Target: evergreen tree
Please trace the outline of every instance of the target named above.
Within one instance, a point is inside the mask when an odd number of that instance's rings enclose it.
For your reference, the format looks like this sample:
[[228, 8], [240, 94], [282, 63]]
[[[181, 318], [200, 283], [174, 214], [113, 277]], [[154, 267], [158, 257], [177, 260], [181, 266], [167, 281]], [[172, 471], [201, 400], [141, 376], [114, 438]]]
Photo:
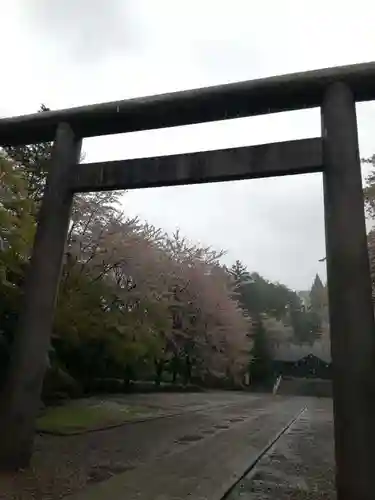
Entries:
[[254, 332], [253, 339], [252, 360], [250, 366], [250, 372], [252, 380], [255, 384], [262, 383], [267, 383], [272, 377], [272, 363], [269, 351], [266, 332], [262, 319], [259, 315], [253, 322]]
[[324, 286], [318, 274], [316, 274], [310, 293], [310, 298], [311, 308], [313, 311], [318, 313], [324, 309], [326, 305], [326, 291]]

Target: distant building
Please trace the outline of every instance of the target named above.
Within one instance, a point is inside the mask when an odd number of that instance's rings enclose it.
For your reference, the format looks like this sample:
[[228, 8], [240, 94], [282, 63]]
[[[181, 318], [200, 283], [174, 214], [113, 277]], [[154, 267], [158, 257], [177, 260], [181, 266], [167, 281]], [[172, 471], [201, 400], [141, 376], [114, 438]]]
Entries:
[[327, 287], [323, 285], [319, 275], [316, 275], [310, 291], [303, 291], [297, 292], [305, 309], [315, 311], [319, 316], [321, 320], [321, 337], [312, 343], [297, 343], [291, 334], [280, 331], [276, 336], [274, 331], [269, 333], [269, 343], [270, 353], [273, 360], [274, 368], [276, 372], [292, 375], [301, 376], [318, 376], [322, 378], [330, 377], [331, 363], [331, 351], [329, 329]]

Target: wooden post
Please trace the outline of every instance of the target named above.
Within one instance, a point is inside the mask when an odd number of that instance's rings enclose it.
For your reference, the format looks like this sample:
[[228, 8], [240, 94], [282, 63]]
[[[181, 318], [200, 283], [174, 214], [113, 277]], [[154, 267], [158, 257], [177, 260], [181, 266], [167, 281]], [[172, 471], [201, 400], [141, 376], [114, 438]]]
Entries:
[[325, 166], [324, 183], [325, 217], [332, 359], [333, 363], [333, 378], [337, 500], [373, 500], [375, 496], [375, 338], [373, 306], [371, 299], [371, 286], [365, 222], [355, 103], [351, 90], [345, 83], [334, 83], [327, 89], [322, 106], [323, 161]]
[[73, 195], [69, 185], [71, 169], [79, 160], [81, 141], [76, 139], [69, 125], [63, 123], [58, 126], [46, 187], [40, 210], [38, 224], [31, 261], [26, 281], [23, 308], [19, 320], [12, 352], [8, 378], [1, 403], [0, 414], [0, 467], [4, 469], [16, 469], [28, 464], [32, 451], [35, 419], [40, 405], [40, 395], [45, 371], [62, 261], [70, 218]]

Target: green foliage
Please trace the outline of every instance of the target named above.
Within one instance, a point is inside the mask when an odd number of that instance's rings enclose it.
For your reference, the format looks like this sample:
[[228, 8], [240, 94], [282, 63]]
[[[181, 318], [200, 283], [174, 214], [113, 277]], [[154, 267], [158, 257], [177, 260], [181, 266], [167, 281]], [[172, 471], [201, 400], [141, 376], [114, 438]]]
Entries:
[[27, 185], [21, 173], [15, 167], [13, 163], [0, 154], [0, 278], [0, 386], [4, 379], [9, 358], [9, 351], [13, 338], [21, 296], [21, 288], [35, 229], [35, 222], [32, 215], [33, 209], [33, 201], [27, 196]]
[[300, 304], [300, 300], [295, 292], [290, 290], [282, 284], [269, 282], [255, 272], [250, 274], [238, 260], [230, 271], [236, 283], [236, 289], [239, 294], [239, 301], [248, 312], [253, 315], [257, 315], [265, 313], [279, 319], [284, 317], [288, 308], [297, 308]]
[[318, 274], [317, 274], [314, 280], [310, 293], [310, 301], [312, 310], [317, 312], [323, 310], [327, 303], [327, 295], [326, 290]]
[[261, 318], [258, 318], [255, 325], [254, 332], [254, 342], [252, 352], [252, 359], [250, 368], [252, 379], [255, 383], [267, 383], [271, 379], [273, 374], [272, 369], [272, 364], [266, 335], [266, 331]]
[[[238, 261], [230, 270], [236, 284], [236, 290], [240, 304], [247, 311], [250, 316], [257, 318], [261, 315], [266, 315], [282, 321], [293, 328], [295, 340], [298, 342], [311, 342], [318, 336], [320, 324], [316, 311], [307, 311], [302, 306], [301, 300], [296, 292], [279, 283], [273, 283], [263, 278], [257, 273], [249, 273], [244, 265]], [[326, 291], [321, 283], [322, 289], [317, 293], [319, 296], [319, 305], [323, 303]]]
[[0, 208], [0, 280], [3, 285], [12, 285], [8, 278], [13, 274], [19, 274], [23, 265], [28, 259], [31, 243], [34, 237], [35, 225], [35, 221], [31, 214], [34, 205], [28, 196], [27, 189], [27, 185], [21, 173], [15, 168], [14, 164], [2, 156], [0, 156], [0, 197], [1, 201]]
[[[7, 157], [11, 159], [14, 166], [24, 179], [28, 195], [34, 202], [39, 203], [42, 199], [47, 174], [49, 161], [52, 149], [52, 143], [40, 143], [38, 144], [22, 146], [4, 146], [3, 149]], [[42, 105], [39, 112], [50, 111], [46, 106]], [[34, 205], [30, 208], [36, 209], [38, 205]]]
[[[249, 273], [247, 269], [240, 261], [236, 261], [229, 271], [235, 283], [235, 296], [242, 307], [253, 320], [253, 332], [252, 336], [253, 344], [251, 352], [250, 372], [253, 380], [257, 382], [267, 382], [272, 376], [272, 368], [270, 348], [269, 344], [271, 335], [276, 340], [286, 335], [289, 342], [304, 343], [312, 343], [321, 333], [322, 321], [327, 312], [326, 290], [317, 275], [312, 290], [312, 301], [315, 307], [308, 309], [303, 308], [300, 298], [296, 292], [279, 283], [273, 283], [265, 279], [257, 273]], [[289, 334], [288, 329], [292, 329], [292, 335]]]

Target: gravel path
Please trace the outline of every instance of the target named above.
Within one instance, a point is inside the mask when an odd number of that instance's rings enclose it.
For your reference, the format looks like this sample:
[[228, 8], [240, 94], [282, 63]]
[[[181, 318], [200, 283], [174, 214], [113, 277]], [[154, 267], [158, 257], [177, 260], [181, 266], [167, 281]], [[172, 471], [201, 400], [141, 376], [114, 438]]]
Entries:
[[[194, 442], [195, 436], [204, 437], [217, 435], [236, 423], [228, 420], [247, 418], [257, 411], [268, 407], [271, 403], [270, 398], [254, 396], [248, 394], [211, 393], [191, 395], [142, 395], [134, 397], [134, 404], [149, 404], [165, 410], [171, 409], [176, 412], [186, 412], [182, 415], [135, 424], [128, 424], [114, 429], [69, 437], [47, 436], [37, 436], [34, 455], [30, 468], [17, 474], [0, 476], [0, 500], [54, 500], [82, 489], [88, 484], [103, 481], [115, 474], [134, 469], [142, 464], [180, 451], [189, 441]], [[129, 404], [129, 397], [124, 397], [124, 401]]]
[[205, 426], [195, 431], [194, 435], [186, 435], [178, 440], [181, 446], [180, 450], [148, 462], [132, 470], [116, 476], [105, 482], [86, 488], [82, 492], [72, 496], [69, 500], [122, 500], [221, 500], [230, 487], [241, 477], [269, 443], [301, 410], [301, 400], [291, 400], [280, 398], [269, 399], [257, 408], [253, 407], [250, 413], [238, 408], [228, 408], [225, 413], [221, 412], [219, 423], [214, 428]]
[[0, 476], [0, 500], [55, 500], [72, 495], [80, 500], [129, 499], [148, 500], [161, 499], [218, 500], [233, 483], [241, 477], [254, 459], [277, 433], [307, 404], [308, 408], [290, 429], [261, 460], [253, 473], [238, 484], [227, 500], [282, 500], [286, 499], [305, 500], [331, 500], [335, 498], [333, 480], [332, 420], [330, 400], [320, 400], [264, 396], [241, 393], [214, 392], [201, 394], [111, 396], [107, 398], [154, 408], [159, 411], [177, 415], [136, 424], [127, 424], [117, 428], [75, 436], [37, 436], [31, 468], [13, 475]]
[[334, 482], [334, 465], [333, 432], [331, 400], [313, 400], [309, 401], [308, 408], [289, 430], [279, 439], [275, 445], [260, 461], [254, 470], [240, 482], [226, 500], [334, 500], [336, 496]]

